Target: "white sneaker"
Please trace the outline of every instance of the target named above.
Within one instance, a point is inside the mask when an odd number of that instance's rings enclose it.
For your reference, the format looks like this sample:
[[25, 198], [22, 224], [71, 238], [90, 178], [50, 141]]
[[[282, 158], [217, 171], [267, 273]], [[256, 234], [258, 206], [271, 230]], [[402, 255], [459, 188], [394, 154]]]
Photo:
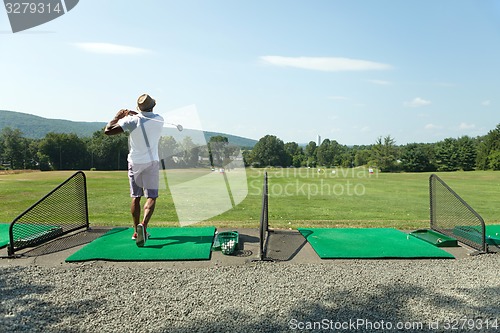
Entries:
[[[136, 240], [137, 238], [137, 232], [134, 232], [134, 233], [131, 238], [132, 240]], [[149, 239], [150, 235], [147, 231], [146, 234], [146, 240]]]
[[136, 241], [136, 245], [139, 247], [143, 247], [146, 241], [147, 237], [146, 235], [144, 226], [142, 224], [138, 224], [136, 228], [137, 236]]

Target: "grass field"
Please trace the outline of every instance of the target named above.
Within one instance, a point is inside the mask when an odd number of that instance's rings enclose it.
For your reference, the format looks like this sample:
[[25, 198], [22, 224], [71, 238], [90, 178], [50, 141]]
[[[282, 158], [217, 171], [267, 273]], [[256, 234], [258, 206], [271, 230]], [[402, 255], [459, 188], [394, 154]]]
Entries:
[[[269, 214], [270, 226], [276, 228], [325, 227], [394, 227], [400, 229], [413, 229], [429, 227], [429, 212], [428, 173], [369, 173], [367, 169], [324, 169], [303, 169], [268, 169], [269, 185]], [[128, 182], [126, 172], [86, 171], [89, 203], [89, 217], [91, 225], [102, 226], [129, 226], [131, 222], [129, 207]], [[71, 175], [71, 171], [55, 172], [38, 172], [0, 175], [0, 222], [10, 222], [23, 211]], [[500, 224], [500, 206], [498, 201], [500, 190], [500, 172], [487, 171], [436, 173], [483, 217], [487, 224]], [[247, 169], [248, 195], [240, 204], [228, 211], [200, 224], [221, 227], [258, 227], [262, 197], [263, 169]], [[173, 201], [167, 190], [162, 190], [152, 222], [156, 226], [177, 226], [178, 222]]]

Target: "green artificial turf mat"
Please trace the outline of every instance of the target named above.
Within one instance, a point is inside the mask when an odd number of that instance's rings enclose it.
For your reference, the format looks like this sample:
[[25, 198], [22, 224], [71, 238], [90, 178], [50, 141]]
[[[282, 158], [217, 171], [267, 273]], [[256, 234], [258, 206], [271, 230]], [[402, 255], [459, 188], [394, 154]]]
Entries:
[[9, 232], [8, 234], [10, 224], [2, 223], [0, 223], [0, 248], [3, 248], [9, 244]]
[[490, 245], [500, 245], [500, 225], [486, 225], [486, 243]]
[[420, 229], [410, 233], [411, 236], [416, 237], [433, 245], [439, 247], [459, 247], [458, 242], [455, 238], [445, 235], [433, 230], [427, 229]]
[[159, 261], [182, 260], [209, 260], [211, 255], [211, 247], [213, 242], [215, 231], [215, 227], [188, 227], [184, 228], [148, 228], [148, 231], [151, 235], [144, 247], [137, 247], [135, 241], [131, 239], [133, 232], [133, 228], [114, 228], [99, 238], [90, 243], [66, 259], [66, 262], [73, 262], [93, 260], [126, 261]]
[[[42, 237], [55, 236], [63, 230], [59, 226], [39, 224], [33, 224], [19, 223], [14, 225], [14, 234], [16, 247], [25, 244], [29, 244], [33, 242], [33, 240]], [[9, 230], [10, 224], [0, 223], [0, 249], [6, 246], [10, 243], [9, 234]]]
[[298, 228], [299, 232], [306, 238], [320, 258], [324, 259], [345, 258], [454, 258], [454, 256], [445, 251], [417, 238], [395, 229], [389, 228], [313, 228], [308, 229], [304, 228]]
[[[456, 226], [452, 232], [456, 235], [465, 238], [477, 243], [481, 243], [482, 241], [481, 226]], [[491, 245], [500, 245], [500, 225], [486, 225], [485, 228], [486, 244]]]

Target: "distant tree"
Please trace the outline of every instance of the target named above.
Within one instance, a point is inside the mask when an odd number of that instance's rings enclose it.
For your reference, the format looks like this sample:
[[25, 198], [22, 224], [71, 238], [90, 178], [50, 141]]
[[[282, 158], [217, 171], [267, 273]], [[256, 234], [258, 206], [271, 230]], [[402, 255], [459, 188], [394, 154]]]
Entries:
[[354, 166], [360, 166], [367, 165], [371, 157], [371, 150], [369, 149], [362, 149], [354, 148]]
[[453, 138], [446, 138], [446, 139], [436, 144], [436, 161], [437, 171], [456, 171], [460, 169], [460, 160], [457, 140]]
[[394, 139], [389, 135], [383, 138], [379, 137], [375, 144], [372, 148], [372, 157], [378, 168], [383, 172], [390, 172], [397, 171], [398, 167], [397, 162], [397, 151]]
[[181, 144], [183, 152], [183, 160], [185, 164], [185, 167], [190, 167], [188, 168], [196, 167], [198, 166], [200, 149], [199, 148], [193, 141], [191, 137], [190, 138], [189, 136], [184, 138]]
[[316, 167], [317, 163], [317, 156], [316, 152], [318, 147], [317, 146], [316, 142], [312, 141], [310, 141], [305, 148], [305, 166], [310, 167]]
[[350, 166], [352, 163], [352, 157], [350, 153], [348, 153], [348, 151], [347, 147], [339, 144], [336, 140], [332, 140], [330, 143], [330, 151], [332, 155], [332, 160], [330, 164], [332, 166]]
[[287, 166], [287, 155], [285, 151], [285, 146], [282, 140], [272, 135], [266, 135], [257, 142], [252, 151], [252, 160], [254, 164], [261, 166]]
[[[341, 145], [335, 140], [325, 139], [316, 150], [317, 164], [328, 167], [331, 166], [341, 166], [339, 165], [347, 166], [351, 166], [353, 157], [348, 153], [347, 147]], [[344, 164], [344, 159], [346, 160]]]
[[475, 140], [467, 136], [463, 136], [457, 140], [458, 155], [459, 161], [459, 166], [462, 170], [466, 171], [470, 171], [475, 169], [476, 163], [477, 150]]
[[49, 133], [40, 141], [39, 150], [40, 153], [49, 157], [49, 160], [54, 169], [61, 170], [74, 170], [83, 169], [88, 166], [87, 153], [87, 147], [84, 141], [75, 134], [57, 133]]
[[411, 143], [404, 147], [401, 156], [401, 166], [404, 171], [409, 172], [424, 172], [433, 171], [434, 167], [431, 162], [431, 158], [429, 155], [429, 151], [424, 144]]
[[93, 132], [92, 138], [87, 141], [88, 156], [90, 156], [90, 162], [89, 166], [101, 170], [127, 170], [128, 139], [128, 134], [122, 135], [117, 135], [109, 136], [104, 134], [103, 130]]
[[333, 155], [334, 153], [332, 149], [330, 140], [328, 139], [324, 139], [321, 144], [317, 147], [316, 152], [316, 160], [318, 165], [323, 166], [329, 166], [333, 164]]
[[0, 170], [4, 168], [4, 164], [6, 164], [5, 158], [4, 155], [4, 146], [3, 137], [4, 136], [0, 135]]
[[483, 170], [492, 169], [491, 165], [497, 163], [495, 162], [491, 163], [491, 159], [496, 159], [497, 153], [500, 149], [500, 124], [498, 124], [495, 129], [488, 132], [488, 134], [478, 139], [478, 145], [476, 161], [476, 165], [478, 169]]
[[489, 167], [489, 158], [490, 150], [488, 146], [487, 148], [487, 136], [485, 135], [486, 136], [481, 136], [477, 138], [477, 145], [476, 164], [476, 168], [479, 170], [487, 170]]
[[193, 146], [188, 152], [187, 158], [186, 159], [186, 163], [187, 167], [192, 168], [198, 167], [199, 165], [199, 160], [200, 156], [201, 148], [200, 146]]
[[285, 151], [287, 155], [288, 160], [291, 162], [287, 164], [296, 167], [300, 167], [304, 161], [305, 159], [303, 148], [299, 146], [296, 142], [287, 142], [289, 143], [285, 143]]
[[36, 169], [40, 169], [40, 162], [37, 157], [38, 155], [39, 146], [39, 142], [40, 140], [25, 138], [25, 158], [24, 156], [25, 164], [25, 168], [34, 170]]
[[218, 135], [211, 137], [208, 143], [209, 155], [210, 163], [212, 167], [222, 168], [224, 164], [224, 160], [228, 157], [229, 153], [228, 148], [229, 142], [227, 137]]
[[174, 158], [179, 151], [179, 146], [173, 136], [161, 136], [159, 143], [159, 155], [161, 163], [163, 168], [175, 168], [176, 164]]
[[498, 150], [490, 153], [489, 158], [489, 168], [496, 171], [496, 170], [500, 170], [500, 150]]
[[345, 168], [353, 168], [355, 165], [354, 158], [355, 160], [355, 151], [346, 147], [343, 147], [343, 148], [344, 153], [339, 157], [341, 157], [341, 161], [340, 165]]
[[2, 158], [3, 163], [8, 165], [11, 169], [25, 169], [26, 167], [28, 145], [29, 145], [28, 141], [23, 137], [22, 132], [18, 129], [13, 129], [9, 127], [4, 127], [0, 135], [1, 150], [2, 154]]
[[242, 152], [243, 162], [244, 160], [244, 165], [247, 167], [253, 165], [252, 149], [244, 149]]

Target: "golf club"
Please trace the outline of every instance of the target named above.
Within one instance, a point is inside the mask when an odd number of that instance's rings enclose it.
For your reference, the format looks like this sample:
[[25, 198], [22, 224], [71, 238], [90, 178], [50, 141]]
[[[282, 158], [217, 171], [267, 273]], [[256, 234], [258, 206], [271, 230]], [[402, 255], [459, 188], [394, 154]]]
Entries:
[[183, 126], [179, 124], [176, 124], [165, 122], [165, 124], [175, 126], [179, 131], [183, 131]]
[[[163, 123], [167, 125], [175, 126], [180, 132], [183, 131], [183, 126], [179, 124], [175, 124], [166, 122]], [[138, 115], [138, 112], [130, 110], [126, 110], [129, 112], [129, 115]], [[159, 120], [151, 119], [149, 120], [157, 121]]]

